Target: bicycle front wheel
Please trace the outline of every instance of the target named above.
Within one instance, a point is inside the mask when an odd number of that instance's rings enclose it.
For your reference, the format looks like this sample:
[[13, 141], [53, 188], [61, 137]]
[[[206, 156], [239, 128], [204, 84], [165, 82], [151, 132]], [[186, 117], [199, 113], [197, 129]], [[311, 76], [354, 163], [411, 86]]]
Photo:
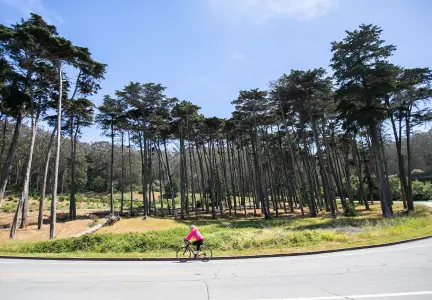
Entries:
[[206, 262], [212, 259], [212, 250], [208, 246], [204, 245], [200, 247], [199, 258], [200, 259]]
[[184, 247], [180, 247], [176, 252], [176, 256], [178, 260], [182, 262], [186, 261], [191, 258], [192, 253], [189, 247], [182, 246]]

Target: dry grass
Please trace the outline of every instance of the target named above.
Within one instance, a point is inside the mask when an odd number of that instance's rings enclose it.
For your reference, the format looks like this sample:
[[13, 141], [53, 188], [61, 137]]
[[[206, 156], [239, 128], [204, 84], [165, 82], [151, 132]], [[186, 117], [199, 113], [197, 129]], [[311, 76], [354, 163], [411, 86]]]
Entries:
[[156, 230], [165, 230], [173, 228], [178, 228], [184, 226], [170, 218], [170, 219], [147, 218], [146, 220], [143, 220], [141, 216], [136, 218], [122, 219], [118, 222], [111, 226], [104, 227], [97, 232], [98, 234], [111, 233], [117, 233], [140, 232]]
[[[92, 213], [98, 212], [95, 210], [78, 210], [77, 214], [79, 219], [74, 221], [65, 221], [61, 218], [68, 212], [61, 210], [57, 212], [59, 219], [56, 226], [57, 232], [56, 236], [59, 238], [66, 238], [77, 234], [89, 228], [93, 223], [89, 216]], [[28, 241], [49, 240], [49, 226], [48, 221], [49, 213], [44, 211], [44, 224], [41, 230], [37, 229], [38, 212], [31, 212], [29, 215], [29, 226], [26, 228], [18, 228], [16, 236], [16, 240], [21, 241]], [[13, 220], [14, 214], [10, 213], [0, 213], [0, 243], [9, 240], [10, 227]]]

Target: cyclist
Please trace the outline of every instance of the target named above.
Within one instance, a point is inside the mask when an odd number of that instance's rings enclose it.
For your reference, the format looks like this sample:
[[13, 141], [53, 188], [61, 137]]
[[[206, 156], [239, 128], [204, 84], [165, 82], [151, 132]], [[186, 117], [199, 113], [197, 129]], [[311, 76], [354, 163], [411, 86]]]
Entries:
[[190, 228], [190, 232], [186, 238], [185, 236], [185, 240], [188, 241], [193, 237], [195, 238], [195, 241], [191, 244], [195, 246], [196, 246], [197, 250], [196, 254], [194, 256], [195, 259], [200, 256], [199, 255], [200, 247], [203, 245], [204, 239], [203, 235], [202, 235], [194, 225], [191, 225]]

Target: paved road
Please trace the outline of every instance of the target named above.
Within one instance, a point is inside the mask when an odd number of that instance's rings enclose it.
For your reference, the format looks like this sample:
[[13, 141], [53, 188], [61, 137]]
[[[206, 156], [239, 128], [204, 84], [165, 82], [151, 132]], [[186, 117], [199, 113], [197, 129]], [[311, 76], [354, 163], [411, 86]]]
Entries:
[[[432, 201], [414, 201], [414, 206], [419, 204], [427, 206], [432, 207]], [[396, 203], [402, 203], [402, 201], [393, 201]]]
[[87, 300], [110, 299], [181, 299], [225, 300], [236, 299], [302, 299], [321, 300], [330, 299], [412, 299], [417, 300], [432, 299], [432, 239], [389, 247], [309, 256], [278, 258], [214, 261], [206, 263], [197, 261], [185, 263], [171, 262], [108, 262], [0, 260], [0, 299], [11, 300], [19, 299], [44, 300], [65, 300], [74, 299]]

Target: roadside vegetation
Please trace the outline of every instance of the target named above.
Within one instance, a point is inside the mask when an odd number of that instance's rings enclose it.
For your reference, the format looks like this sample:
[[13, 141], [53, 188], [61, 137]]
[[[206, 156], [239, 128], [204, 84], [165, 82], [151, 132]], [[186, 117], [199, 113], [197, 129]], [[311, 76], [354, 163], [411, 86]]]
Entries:
[[[138, 218], [123, 219], [119, 222], [98, 233], [77, 238], [58, 239], [54, 241], [40, 241], [36, 242], [20, 241], [0, 243], [0, 254], [7, 255], [28, 255], [58, 257], [173, 257], [178, 246], [182, 244], [182, 238], [188, 233], [187, 224], [195, 224], [205, 236], [206, 242], [213, 250], [215, 255], [243, 255], [281, 253], [342, 248], [390, 242], [424, 236], [432, 234], [432, 216], [429, 208], [419, 205], [415, 211], [409, 214], [405, 213], [401, 204], [395, 204], [395, 217], [390, 219], [381, 219], [378, 206], [373, 206], [370, 211], [358, 208], [357, 216], [333, 218], [327, 214], [320, 215], [316, 218], [303, 218], [296, 216], [267, 220], [263, 219], [205, 220], [194, 221], [190, 220], [184, 221], [169, 219], [150, 219], [143, 221]], [[111, 233], [118, 232], [119, 228], [131, 228], [129, 233]]]

